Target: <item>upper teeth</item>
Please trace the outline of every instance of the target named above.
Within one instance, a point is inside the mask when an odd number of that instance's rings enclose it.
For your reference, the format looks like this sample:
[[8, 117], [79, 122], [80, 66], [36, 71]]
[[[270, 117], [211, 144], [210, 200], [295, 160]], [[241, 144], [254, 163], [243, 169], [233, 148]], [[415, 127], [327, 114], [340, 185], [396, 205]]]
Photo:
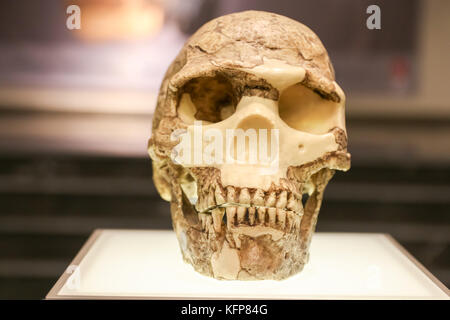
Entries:
[[244, 188], [238, 189], [229, 185], [224, 191], [220, 186], [216, 186], [216, 188], [211, 188], [206, 192], [199, 195], [199, 200], [195, 205], [197, 212], [204, 212], [211, 211], [216, 208], [236, 207], [238, 216], [243, 216], [245, 211], [244, 208], [252, 207], [259, 208], [261, 207], [282, 209], [296, 212], [300, 214], [302, 213], [302, 207], [301, 200], [296, 197], [293, 193], [283, 190], [277, 194], [274, 190], [267, 194], [260, 188], [251, 193], [248, 188]]

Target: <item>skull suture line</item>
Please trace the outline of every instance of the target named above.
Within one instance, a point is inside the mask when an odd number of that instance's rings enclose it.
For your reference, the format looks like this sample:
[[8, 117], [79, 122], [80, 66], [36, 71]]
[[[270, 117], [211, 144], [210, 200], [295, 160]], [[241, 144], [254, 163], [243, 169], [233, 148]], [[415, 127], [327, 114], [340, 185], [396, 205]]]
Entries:
[[[319, 39], [309, 28], [291, 19], [271, 13], [254, 11], [247, 11], [217, 18], [202, 26], [187, 42], [168, 70], [161, 86], [153, 121], [152, 137], [149, 142], [149, 154], [153, 160], [154, 182], [162, 198], [170, 202], [173, 226], [178, 238], [184, 260], [192, 265], [200, 273], [220, 279], [254, 280], [261, 279], [283, 279], [300, 271], [308, 259], [308, 249], [315, 227], [325, 187], [336, 169], [347, 171], [350, 166], [344, 115], [345, 95], [334, 80], [334, 72], [326, 51]], [[262, 174], [259, 165], [228, 163], [206, 165], [183, 165], [172, 161], [171, 154], [178, 142], [170, 138], [177, 129], [193, 130], [195, 121], [202, 121], [204, 128], [215, 129], [222, 133], [227, 129], [277, 129], [279, 133], [279, 162], [276, 170], [270, 174]]]

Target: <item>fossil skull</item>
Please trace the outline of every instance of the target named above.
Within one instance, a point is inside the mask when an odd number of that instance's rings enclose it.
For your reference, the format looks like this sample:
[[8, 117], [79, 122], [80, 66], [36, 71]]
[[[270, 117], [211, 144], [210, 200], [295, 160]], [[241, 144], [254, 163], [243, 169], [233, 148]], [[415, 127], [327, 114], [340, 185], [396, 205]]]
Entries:
[[[308, 260], [308, 249], [315, 227], [325, 187], [336, 169], [347, 171], [350, 166], [345, 125], [345, 95], [334, 80], [334, 72], [326, 51], [319, 39], [310, 29], [298, 22], [276, 14], [256, 11], [246, 11], [217, 18], [205, 24], [190, 38], [169, 68], [162, 83], [153, 120], [152, 136], [149, 142], [149, 153], [153, 161], [154, 182], [162, 198], [171, 202], [172, 220], [184, 260], [192, 265], [200, 273], [220, 279], [256, 280], [261, 279], [283, 279], [300, 271]], [[177, 129], [194, 136], [197, 123], [225, 136], [228, 129], [264, 129], [268, 132], [277, 132], [277, 166], [264, 171], [265, 164], [249, 162], [248, 149], [241, 149], [245, 161], [222, 162], [204, 164], [174, 162], [173, 151], [181, 141], [172, 138]]]

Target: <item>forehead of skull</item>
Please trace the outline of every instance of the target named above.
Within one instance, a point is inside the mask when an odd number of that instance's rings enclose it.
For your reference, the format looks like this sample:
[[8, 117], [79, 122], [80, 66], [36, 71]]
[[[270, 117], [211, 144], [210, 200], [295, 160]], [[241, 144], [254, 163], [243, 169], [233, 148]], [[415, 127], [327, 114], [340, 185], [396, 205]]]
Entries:
[[209, 22], [202, 26], [189, 40], [187, 44], [198, 48], [209, 54], [216, 54], [222, 51], [230, 51], [234, 48], [240, 51], [247, 49], [251, 51], [251, 47], [261, 55], [268, 56], [264, 53], [272, 52], [272, 58], [291, 59], [292, 64], [295, 64], [295, 60], [319, 60], [324, 56], [328, 57], [325, 49], [317, 35], [306, 26], [296, 21], [286, 17], [272, 13], [257, 11], [245, 11], [220, 17]]
[[[307, 86], [337, 96], [334, 84], [334, 72], [327, 53], [319, 38], [307, 27], [300, 23], [286, 17], [271, 13], [256, 11], [247, 11], [219, 17], [205, 24], [188, 40], [175, 63], [178, 67], [167, 74], [174, 89], [179, 88], [190, 79], [202, 76], [213, 76], [216, 70], [232, 69], [248, 71], [253, 70], [252, 74], [262, 76], [266, 79], [275, 73], [288, 75], [292, 72], [296, 73], [295, 79], [304, 78]], [[271, 70], [269, 66], [274, 67], [275, 63], [277, 66]]]

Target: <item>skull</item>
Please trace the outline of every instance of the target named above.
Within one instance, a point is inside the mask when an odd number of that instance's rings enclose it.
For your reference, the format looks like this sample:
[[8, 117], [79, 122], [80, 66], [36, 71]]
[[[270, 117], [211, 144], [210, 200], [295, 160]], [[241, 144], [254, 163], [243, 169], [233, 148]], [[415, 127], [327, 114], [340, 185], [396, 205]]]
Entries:
[[[171, 202], [172, 220], [184, 260], [192, 265], [200, 273], [220, 279], [238, 280], [284, 279], [302, 270], [309, 257], [309, 246], [315, 227], [325, 188], [336, 169], [345, 171], [350, 168], [350, 156], [347, 152], [347, 138], [345, 126], [345, 95], [334, 80], [334, 71], [326, 51], [319, 39], [309, 28], [293, 20], [276, 14], [256, 11], [246, 11], [220, 17], [205, 24], [187, 42], [168, 70], [162, 83], [153, 120], [152, 136], [149, 142], [149, 154], [153, 161], [153, 179], [162, 198]], [[201, 142], [210, 141], [204, 134], [207, 129], [225, 137], [229, 129], [247, 131], [253, 129], [269, 140], [267, 132], [276, 132], [271, 144], [276, 146], [276, 167], [260, 162], [250, 162], [249, 149], [239, 149], [233, 136], [231, 140], [231, 161], [200, 163], [175, 161], [173, 155], [181, 140], [172, 138], [175, 132], [181, 129], [190, 138], [201, 123]], [[186, 151], [195, 155], [199, 146]], [[260, 144], [263, 139], [256, 139], [252, 143]]]

